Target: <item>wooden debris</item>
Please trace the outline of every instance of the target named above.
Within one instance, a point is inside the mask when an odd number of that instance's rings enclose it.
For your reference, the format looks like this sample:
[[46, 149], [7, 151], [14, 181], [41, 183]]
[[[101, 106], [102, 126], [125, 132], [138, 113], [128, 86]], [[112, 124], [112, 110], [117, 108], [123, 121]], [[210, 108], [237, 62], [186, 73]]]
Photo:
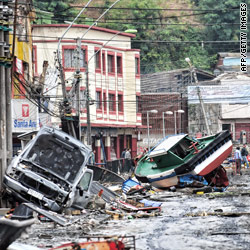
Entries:
[[195, 213], [189, 213], [185, 215], [188, 217], [192, 217], [209, 216], [216, 216], [233, 217], [237, 217], [247, 215], [245, 216], [250, 216], [250, 212], [211, 212], [201, 211], [203, 212]]

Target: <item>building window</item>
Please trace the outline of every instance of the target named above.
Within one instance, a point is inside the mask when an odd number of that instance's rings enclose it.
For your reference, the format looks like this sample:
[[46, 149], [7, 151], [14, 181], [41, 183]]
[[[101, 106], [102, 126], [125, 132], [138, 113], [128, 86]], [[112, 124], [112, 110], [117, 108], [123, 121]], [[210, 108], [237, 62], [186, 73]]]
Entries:
[[116, 105], [115, 98], [115, 94], [109, 94], [109, 111], [116, 111]]
[[135, 71], [136, 75], [139, 75], [140, 73], [140, 62], [139, 57], [136, 57], [135, 60]]
[[[77, 64], [77, 57], [76, 50], [74, 49], [64, 49], [64, 67], [67, 68], [76, 68]], [[86, 53], [85, 49], [82, 49], [80, 55], [80, 68], [84, 68], [86, 65]]]
[[23, 67], [24, 73], [23, 71], [24, 77], [24, 79], [27, 83], [29, 80], [29, 64], [25, 62], [23, 62]]
[[119, 94], [118, 95], [118, 110], [119, 112], [123, 112], [123, 95]]
[[102, 104], [101, 101], [102, 103], [101, 96], [101, 91], [96, 91], [96, 107], [97, 109], [101, 109], [102, 108]]
[[95, 56], [95, 69], [101, 69], [101, 60], [100, 62], [101, 56], [101, 52], [97, 50], [99, 50], [100, 49], [96, 49], [95, 52], [96, 53]]
[[114, 59], [115, 59], [114, 55], [108, 55], [108, 73], [114, 73], [115, 71]]
[[102, 71], [104, 75], [106, 72], [106, 65], [105, 52], [102, 52]]
[[118, 74], [122, 74], [122, 57], [121, 56], [117, 56], [117, 72]]
[[107, 97], [105, 91], [103, 94], [103, 101], [104, 111], [107, 111]]

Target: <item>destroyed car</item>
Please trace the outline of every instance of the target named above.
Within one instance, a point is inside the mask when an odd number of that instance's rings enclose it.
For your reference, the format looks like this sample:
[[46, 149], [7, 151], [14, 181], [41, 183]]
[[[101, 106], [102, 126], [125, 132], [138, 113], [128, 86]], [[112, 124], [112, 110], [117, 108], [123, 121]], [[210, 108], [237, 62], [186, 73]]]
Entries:
[[91, 154], [91, 149], [76, 139], [61, 131], [50, 127], [42, 127], [34, 139], [29, 142], [21, 153], [13, 159], [6, 171], [3, 181], [6, 191], [20, 201], [30, 202], [42, 208], [57, 212], [62, 212], [64, 208], [69, 208], [79, 197], [82, 202], [87, 201], [90, 195], [89, 191], [93, 177], [93, 171], [86, 166]]

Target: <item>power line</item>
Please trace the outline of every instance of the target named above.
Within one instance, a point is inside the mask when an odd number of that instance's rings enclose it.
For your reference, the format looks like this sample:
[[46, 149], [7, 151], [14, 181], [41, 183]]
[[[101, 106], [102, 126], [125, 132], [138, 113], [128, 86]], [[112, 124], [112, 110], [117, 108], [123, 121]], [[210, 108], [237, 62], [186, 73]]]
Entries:
[[[196, 8], [191, 9], [185, 8], [186, 9], [174, 8], [141, 8], [117, 7], [113, 7], [112, 10], [132, 10], [143, 11], [141, 10], [150, 11], [182, 11], [193, 11], [197, 12], [202, 11], [216, 12], [221, 11], [239, 11], [240, 6], [238, 6], [234, 8], [218, 9], [194, 9]], [[94, 7], [88, 6], [87, 9], [94, 9], [92, 10], [101, 9], [105, 9], [108, 7], [96, 6]], [[72, 5], [72, 6], [67, 8], [66, 10], [70, 8], [81, 8], [85, 6], [81, 5]], [[38, 6], [35, 6], [34, 4], [34, 6], [38, 8]]]
[[[132, 42], [137, 43], [147, 42], [150, 43], [240, 43], [240, 41], [238, 40], [222, 40], [218, 41], [206, 40], [197, 40], [179, 41], [175, 41], [157, 40], [139, 40], [133, 39]], [[28, 37], [39, 38], [51, 38], [58, 39], [58, 37], [52, 36], [45, 36], [31, 35], [27, 35]], [[106, 41], [108, 40], [102, 39], [86, 39], [88, 38], [82, 40], [87, 41]], [[129, 42], [126, 40], [112, 40], [112, 42]], [[68, 37], [64, 39], [67, 40], [75, 40], [75, 37]], [[39, 43], [39, 41], [33, 40], [33, 43]], [[247, 41], [248, 44], [250, 44], [250, 41]], [[24, 35], [19, 35], [22, 36], [26, 36]], [[44, 41], [46, 41], [45, 39]]]
[[[116, 19], [110, 18], [104, 21], [98, 21], [98, 23], [105, 24], [121, 24], [128, 25], [126, 24], [135, 25], [147, 25], [164, 26], [162, 25], [169, 26], [213, 26], [217, 25], [218, 26], [231, 25], [236, 26], [240, 26], [240, 23], [229, 22], [219, 23], [197, 23], [197, 21], [193, 23], [170, 23], [172, 22], [165, 23], [161, 22], [156, 23], [148, 22], [129, 22], [127, 21], [134, 20], [161, 20], [166, 20], [170, 18], [180, 18], [190, 16], [192, 15], [184, 15], [182, 16], [172, 16], [166, 17], [144, 18], [137, 18], [131, 19], [133, 18], [120, 19]], [[36, 20], [60, 20], [60, 18], [52, 17], [54, 18], [38, 17], [37, 16]], [[29, 18], [31, 17], [18, 15], [18, 17], [28, 18], [31, 19]], [[84, 19], [85, 22], [91, 22], [85, 19], [85, 16], [84, 18], [79, 17], [79, 19]], [[72, 17], [73, 19], [73, 16], [65, 16], [68, 17]], [[246, 26], [250, 25], [248, 22]], [[120, 21], [122, 22], [117, 22]]]

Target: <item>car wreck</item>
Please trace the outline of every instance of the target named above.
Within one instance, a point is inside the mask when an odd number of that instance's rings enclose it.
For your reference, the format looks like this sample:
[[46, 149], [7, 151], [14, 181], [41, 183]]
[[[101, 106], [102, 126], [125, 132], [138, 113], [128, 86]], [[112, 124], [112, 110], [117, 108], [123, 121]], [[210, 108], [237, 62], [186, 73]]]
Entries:
[[57, 129], [49, 127], [42, 127], [35, 137], [25, 147], [21, 153], [12, 160], [6, 171], [3, 182], [8, 195], [14, 196], [16, 201], [32, 203], [40, 208], [57, 212], [61, 212], [66, 208], [73, 207], [75, 201], [83, 207], [88, 203], [88, 199], [91, 195], [89, 192], [93, 177], [93, 170], [87, 168], [87, 164], [91, 153], [91, 149], [76, 139], [65, 133]]

